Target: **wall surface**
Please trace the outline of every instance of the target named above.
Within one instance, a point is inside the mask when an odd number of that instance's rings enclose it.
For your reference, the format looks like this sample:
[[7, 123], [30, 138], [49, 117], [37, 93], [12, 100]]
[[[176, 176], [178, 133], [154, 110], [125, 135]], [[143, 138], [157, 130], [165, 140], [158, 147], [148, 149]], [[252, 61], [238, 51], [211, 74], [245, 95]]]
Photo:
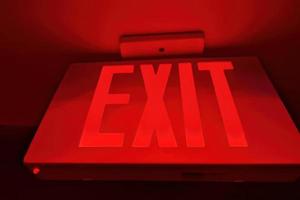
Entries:
[[300, 41], [300, 1], [296, 0], [226, 0], [187, 0], [183, 1], [157, 0], [148, 1], [140, 0], [88, 0], [84, 1], [76, 0], [49, 0], [45, 1], [35, 0], [24, 1], [20, 0], [1, 0], [0, 15], [0, 50], [1, 54], [0, 77], [0, 125], [9, 125], [37, 126], [41, 119], [68, 65], [73, 62], [108, 60], [119, 59], [118, 43], [120, 35], [127, 34], [171, 32], [198, 30], [204, 30], [206, 37], [206, 47], [205, 56], [242, 56], [253, 55], [259, 57], [271, 79], [296, 123], [299, 127], [300, 119], [300, 100], [299, 79], [298, 75], [300, 71], [299, 57]]

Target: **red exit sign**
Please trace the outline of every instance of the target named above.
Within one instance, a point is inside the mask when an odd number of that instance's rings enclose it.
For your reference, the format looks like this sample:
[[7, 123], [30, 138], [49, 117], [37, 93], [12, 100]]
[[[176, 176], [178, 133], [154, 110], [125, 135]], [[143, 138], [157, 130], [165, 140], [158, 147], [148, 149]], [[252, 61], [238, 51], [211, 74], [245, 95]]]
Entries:
[[[214, 165], [218, 166], [227, 165], [264, 165], [268, 164], [295, 165], [300, 165], [300, 136], [289, 115], [257, 59], [252, 57], [240, 57], [242, 58], [210, 59], [166, 59], [95, 63], [80, 63], [71, 65], [60, 85], [41, 123], [26, 155], [24, 161], [36, 173], [46, 176], [48, 167], [53, 166], [103, 166], [132, 165], [136, 166], [169, 165]], [[68, 177], [90, 172], [79, 167], [77, 171], [71, 174], [72, 170], [62, 167], [60, 173], [64, 174], [69, 173]], [[105, 171], [109, 174], [116, 174], [111, 171]], [[52, 174], [58, 173], [55, 168]]]
[[[193, 64], [190, 62], [179, 62], [175, 64], [167, 63], [157, 65], [155, 70], [154, 64], [124, 65], [104, 65], [102, 68], [84, 127], [79, 147], [123, 147], [125, 134], [121, 132], [115, 132], [109, 133], [99, 131], [103, 121], [105, 108], [111, 104], [130, 104], [130, 94], [113, 94], [109, 92], [114, 75], [119, 74], [130, 74], [137, 73], [142, 77], [144, 88], [147, 98], [142, 114], [137, 125], [134, 138], [131, 147], [150, 147], [153, 137], [156, 137], [159, 147], [178, 147], [172, 123], [169, 116], [175, 114], [170, 109], [169, 113], [165, 106], [164, 96], [172, 68], [177, 68], [179, 81], [178, 85], [180, 96], [182, 113], [183, 121], [177, 123], [182, 123], [184, 128], [186, 147], [205, 147], [200, 110], [198, 103], [202, 103], [198, 99], [196, 91], [197, 84], [194, 80]], [[216, 97], [226, 133], [229, 146], [234, 147], [247, 147], [247, 141], [240, 118], [225, 75], [226, 70], [230, 73], [234, 68], [231, 61], [201, 61], [194, 63], [199, 72], [206, 71], [210, 74]], [[115, 119], [114, 124], [122, 123], [125, 120], [129, 120], [125, 112], [124, 116]]]

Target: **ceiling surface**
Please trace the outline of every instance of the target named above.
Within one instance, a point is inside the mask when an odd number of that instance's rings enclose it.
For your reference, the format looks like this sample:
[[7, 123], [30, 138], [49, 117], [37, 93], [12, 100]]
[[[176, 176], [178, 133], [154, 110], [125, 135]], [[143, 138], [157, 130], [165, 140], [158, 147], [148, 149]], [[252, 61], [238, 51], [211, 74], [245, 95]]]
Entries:
[[300, 38], [300, 1], [296, 0], [204, 0], [166, 1], [156, 0], [149, 1], [139, 0], [80, 0], [49, 0], [45, 1], [35, 0], [24, 1], [20, 0], [2, 0], [0, 4], [0, 50], [1, 54], [0, 77], [0, 125], [10, 125], [33, 126], [38, 125], [65, 71], [70, 63], [119, 59], [119, 36], [126, 34], [177, 32], [200, 30], [204, 31], [206, 39], [206, 48], [204, 56], [212, 57], [233, 56], [258, 56], [297, 125], [299, 128], [300, 120], [299, 60]]

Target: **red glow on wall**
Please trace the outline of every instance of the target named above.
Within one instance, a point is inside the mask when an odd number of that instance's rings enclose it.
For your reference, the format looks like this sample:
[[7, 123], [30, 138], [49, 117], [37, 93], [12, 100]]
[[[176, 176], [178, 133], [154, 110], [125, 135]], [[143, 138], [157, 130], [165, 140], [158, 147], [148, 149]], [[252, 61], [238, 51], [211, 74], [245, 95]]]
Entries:
[[299, 23], [300, 2], [296, 0], [255, 0], [233, 1], [207, 0], [164, 1], [158, 0], [147, 1], [133, 0], [129, 1], [119, 0], [92, 0], [88, 1], [48, 0], [41, 2], [37, 0], [25, 1], [17, 1], [3, 0], [1, 6], [0, 19], [2, 27], [2, 37], [0, 49], [2, 56], [1, 60], [0, 89], [3, 93], [0, 100], [0, 124], [5, 125], [37, 126], [42, 118], [61, 79], [69, 64], [74, 62], [111, 60], [118, 59], [119, 51], [119, 37], [125, 34], [164, 33], [165, 32], [183, 32], [197, 30], [204, 30], [206, 46], [205, 54], [209, 56], [237, 56], [254, 55], [260, 57], [272, 80], [286, 100], [294, 119], [299, 123], [299, 97], [293, 95], [298, 93], [297, 81], [299, 72], [298, 63], [298, 51], [300, 47], [299, 36], [300, 32]]

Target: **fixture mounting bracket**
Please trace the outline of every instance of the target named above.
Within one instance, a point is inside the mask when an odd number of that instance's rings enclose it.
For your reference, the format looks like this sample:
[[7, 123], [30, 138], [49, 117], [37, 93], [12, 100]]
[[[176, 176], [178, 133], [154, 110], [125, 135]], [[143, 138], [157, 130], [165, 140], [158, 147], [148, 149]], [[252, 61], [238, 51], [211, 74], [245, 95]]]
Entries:
[[141, 58], [150, 57], [162, 57], [180, 55], [199, 55], [203, 53], [204, 47], [204, 36], [203, 32], [199, 31], [193, 32], [171, 33], [154, 34], [134, 35], [125, 35], [120, 38], [120, 50], [122, 58], [132, 58], [143, 57]]

